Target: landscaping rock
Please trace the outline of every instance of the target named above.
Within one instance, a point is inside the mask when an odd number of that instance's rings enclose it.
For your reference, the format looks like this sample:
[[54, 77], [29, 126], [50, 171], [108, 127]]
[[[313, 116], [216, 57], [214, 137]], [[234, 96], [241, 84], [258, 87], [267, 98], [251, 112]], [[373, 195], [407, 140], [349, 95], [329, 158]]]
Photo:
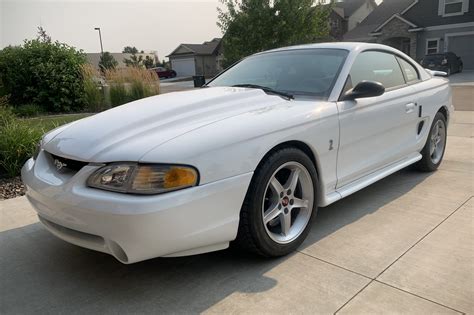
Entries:
[[17, 197], [25, 195], [25, 187], [20, 178], [21, 177], [17, 177], [13, 178], [5, 179], [0, 179], [0, 200], [8, 199]]

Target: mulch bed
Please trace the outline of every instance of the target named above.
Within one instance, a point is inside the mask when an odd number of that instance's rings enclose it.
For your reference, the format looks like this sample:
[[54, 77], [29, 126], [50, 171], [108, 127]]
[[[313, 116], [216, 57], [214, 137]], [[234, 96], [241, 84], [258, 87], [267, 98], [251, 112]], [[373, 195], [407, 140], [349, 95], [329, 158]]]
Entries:
[[13, 178], [9, 178], [5, 179], [0, 178], [0, 200], [8, 199], [17, 197], [22, 196], [25, 194], [25, 187], [20, 178], [21, 177], [17, 177]]

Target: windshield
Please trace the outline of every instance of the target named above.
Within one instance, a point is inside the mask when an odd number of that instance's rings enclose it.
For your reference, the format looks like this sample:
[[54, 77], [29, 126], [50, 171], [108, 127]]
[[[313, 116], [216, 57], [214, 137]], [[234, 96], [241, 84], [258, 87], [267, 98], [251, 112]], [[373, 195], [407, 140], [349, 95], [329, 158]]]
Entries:
[[341, 67], [349, 51], [338, 49], [306, 49], [304, 50], [291, 50], [266, 53], [255, 55], [244, 59], [211, 81], [208, 85], [212, 87], [218, 86], [254, 85], [268, 88], [277, 91], [289, 93], [294, 95], [300, 94], [313, 95], [325, 98], [329, 96], [333, 85]]

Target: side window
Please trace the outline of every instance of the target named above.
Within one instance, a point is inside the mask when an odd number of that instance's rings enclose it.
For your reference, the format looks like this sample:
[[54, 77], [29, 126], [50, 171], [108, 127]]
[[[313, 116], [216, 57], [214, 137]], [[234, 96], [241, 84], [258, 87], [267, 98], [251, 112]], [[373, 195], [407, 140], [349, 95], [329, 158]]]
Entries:
[[376, 51], [368, 51], [359, 54], [354, 63], [350, 72], [350, 79], [347, 83], [352, 85], [353, 88], [360, 82], [364, 80], [381, 82], [386, 89], [406, 84], [400, 67], [394, 55], [393, 54]]
[[413, 65], [401, 58], [398, 58], [399, 61], [408, 83], [411, 83], [419, 80], [419, 78], [418, 73], [416, 69]]

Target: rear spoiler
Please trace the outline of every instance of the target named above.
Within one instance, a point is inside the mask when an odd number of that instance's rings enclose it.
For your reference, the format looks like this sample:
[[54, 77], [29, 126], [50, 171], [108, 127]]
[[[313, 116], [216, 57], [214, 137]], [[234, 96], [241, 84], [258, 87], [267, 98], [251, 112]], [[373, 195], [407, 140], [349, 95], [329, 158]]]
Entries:
[[435, 76], [446, 77], [448, 76], [446, 72], [441, 71], [437, 71], [428, 69], [425, 68], [425, 69], [431, 76]]

